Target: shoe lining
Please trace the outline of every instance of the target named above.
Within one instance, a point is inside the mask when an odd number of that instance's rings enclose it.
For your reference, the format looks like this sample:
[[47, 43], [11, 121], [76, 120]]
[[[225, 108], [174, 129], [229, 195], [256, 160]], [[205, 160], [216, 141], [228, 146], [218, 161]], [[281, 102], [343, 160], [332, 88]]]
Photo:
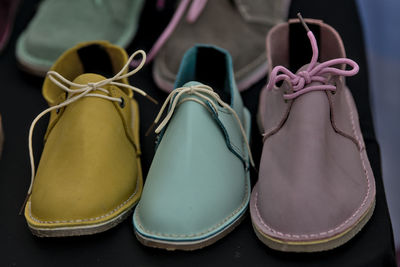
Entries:
[[[304, 28], [301, 23], [290, 23], [289, 26], [289, 68], [291, 72], [296, 73], [301, 67], [310, 62], [312, 55], [312, 51], [311, 46]], [[315, 24], [308, 24], [308, 26], [312, 32], [313, 32], [318, 44], [318, 48], [321, 52], [320, 41], [320, 26]], [[320, 62], [320, 56], [319, 59]]]
[[105, 48], [105, 47], [97, 44], [93, 44], [80, 48], [77, 52], [83, 66], [84, 73], [93, 73], [101, 75], [107, 78], [114, 76], [114, 73], [111, 60], [109, 54]]
[[225, 55], [218, 50], [214, 49], [199, 47], [197, 52], [197, 56], [195, 76], [193, 80], [200, 82], [213, 88], [214, 91], [218, 93], [222, 100], [227, 103], [230, 103], [230, 93], [227, 65], [227, 60]]

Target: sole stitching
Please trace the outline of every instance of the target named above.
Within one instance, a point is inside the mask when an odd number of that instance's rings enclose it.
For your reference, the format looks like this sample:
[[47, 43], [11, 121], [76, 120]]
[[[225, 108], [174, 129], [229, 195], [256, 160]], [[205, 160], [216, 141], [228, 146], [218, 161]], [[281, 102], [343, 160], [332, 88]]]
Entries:
[[69, 223], [78, 223], [91, 221], [95, 221], [112, 215], [117, 212], [117, 211], [128, 203], [136, 194], [138, 189], [139, 177], [138, 178], [136, 183], [136, 187], [134, 192], [128, 199], [111, 211], [101, 216], [85, 219], [70, 220], [50, 221], [42, 221], [34, 217], [33, 216], [31, 210], [31, 201], [28, 202], [29, 217], [36, 222], [44, 224], [50, 224]]
[[[101, 216], [100, 216], [93, 218], [83, 219], [71, 220], [51, 221], [42, 221], [34, 217], [33, 217], [31, 209], [31, 201], [27, 202], [28, 208], [29, 206], [28, 211], [29, 217], [33, 220], [38, 223], [47, 224], [71, 223], [78, 223], [91, 221], [95, 221], [112, 215], [117, 212], [117, 211], [128, 203], [136, 194], [138, 190], [139, 181], [143, 174], [139, 174], [137, 178], [135, 190], [131, 196], [125, 201], [121, 204], [111, 211]], [[132, 106], [131, 108], [133, 124], [132, 126], [135, 127], [135, 119], [134, 115], [135, 115], [134, 107]], [[136, 129], [132, 129], [133, 131]], [[140, 157], [138, 160], [140, 161]]]
[[180, 235], [174, 234], [170, 234], [157, 232], [146, 229], [140, 222], [139, 216], [140, 212], [140, 211], [139, 207], [135, 215], [138, 225], [142, 230], [148, 234], [155, 235], [157, 235], [165, 237], [179, 237], [183, 238], [188, 237], [197, 237], [211, 232], [217, 228], [236, 215], [239, 211], [243, 209], [243, 207], [247, 205], [247, 200], [249, 195], [248, 188], [248, 179], [246, 179], [245, 193], [242, 203], [242, 204], [227, 217], [224, 220], [203, 232], [194, 234], [185, 234]]

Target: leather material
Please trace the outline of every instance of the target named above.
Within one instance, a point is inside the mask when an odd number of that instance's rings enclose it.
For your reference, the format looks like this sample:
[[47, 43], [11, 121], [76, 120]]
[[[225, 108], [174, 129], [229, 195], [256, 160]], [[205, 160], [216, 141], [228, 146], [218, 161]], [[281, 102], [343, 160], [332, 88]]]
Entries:
[[[250, 208], [253, 224], [264, 234], [272, 238], [284, 241], [300, 242], [317, 241], [339, 236], [354, 228], [373, 206], [375, 199], [375, 186], [374, 177], [367, 156], [359, 124], [356, 107], [350, 92], [346, 86], [343, 78], [330, 77], [328, 83], [337, 85], [336, 94], [324, 91], [314, 91], [306, 93], [292, 100], [284, 101], [282, 94], [289, 90], [286, 81], [276, 90], [263, 90], [260, 97], [259, 114], [259, 121], [264, 132], [264, 143], [260, 166], [259, 179], [252, 192]], [[267, 37], [267, 46], [271, 69], [277, 65], [288, 66], [289, 59], [287, 54], [289, 42], [287, 38], [289, 29], [287, 23], [276, 26]], [[321, 29], [321, 55], [319, 60], [323, 61], [345, 56], [342, 42], [339, 35], [329, 26], [317, 20], [307, 20], [308, 24], [318, 25]], [[316, 85], [315, 81], [306, 86]], [[304, 65], [298, 72], [306, 68]], [[280, 50], [275, 54], [276, 49]]]
[[[142, 197], [135, 211], [133, 223], [136, 231], [146, 237], [155, 239], [179, 242], [204, 239], [217, 234], [230, 225], [242, 215], [248, 204], [250, 188], [248, 165], [248, 154], [239, 127], [231, 114], [219, 105], [218, 115], [213, 111], [211, 106], [207, 108], [194, 101], [185, 101], [179, 104], [161, 137], [147, 177]], [[184, 84], [184, 80], [189, 81], [192, 77], [190, 68], [195, 68], [186, 62], [196, 62], [195, 56], [198, 47], [207, 47], [207, 49], [217, 49], [209, 46], [197, 46], [187, 52], [181, 66], [180, 75], [177, 80], [177, 84], [188, 86], [199, 84], [194, 82]], [[250, 125], [250, 114], [244, 108], [241, 100], [236, 88], [233, 80], [229, 80], [229, 92], [232, 102], [236, 103], [234, 109], [240, 117], [249, 137]], [[231, 66], [228, 66], [229, 77], [233, 77]], [[218, 50], [225, 53], [230, 63], [229, 54], [223, 50]]]
[[[32, 194], [25, 209], [25, 216], [29, 225], [38, 228], [44, 227], [48, 228], [71, 227], [96, 224], [109, 221], [133, 206], [140, 197], [142, 186], [138, 129], [139, 123], [138, 107], [136, 101], [125, 90], [111, 85], [104, 87], [112, 97], [123, 97], [126, 106], [122, 107], [118, 103], [96, 97], [84, 97], [58, 111], [52, 111], [50, 120], [45, 139], [45, 143], [35, 179]], [[94, 43], [85, 43], [68, 50], [52, 68], [66, 77], [70, 77], [79, 71], [73, 60], [77, 60], [76, 53], [80, 48], [92, 45]], [[65, 94], [46, 78], [43, 89], [43, 94], [51, 106], [65, 100]], [[127, 57], [125, 51], [106, 42], [94, 42], [108, 51], [112, 51], [110, 55], [113, 59], [122, 59], [114, 66], [125, 65]], [[74, 79], [75, 83], [83, 84], [105, 80], [103, 76], [95, 74], [86, 74], [82, 73]], [[93, 93], [106, 94], [99, 90]], [[122, 82], [127, 83], [126, 78]]]
[[[258, 7], [262, 6], [262, 17], [271, 19], [271, 21], [261, 23], [247, 18], [241, 12], [244, 8], [243, 3], [236, 3], [226, 0], [208, 1], [197, 21], [190, 23], [183, 17], [169, 39], [161, 49], [154, 62], [154, 67], [153, 71], [156, 82], [164, 89], [166, 89], [165, 82], [170, 84], [169, 91], [173, 89], [172, 85], [178, 72], [180, 61], [187, 50], [198, 43], [215, 45], [227, 49], [232, 56], [235, 72], [235, 78], [239, 86], [240, 90], [245, 89], [239, 85], [244, 81], [250, 79], [249, 77], [263, 69], [264, 73], [258, 78], [262, 78], [266, 72], [266, 58], [264, 50], [264, 39], [266, 34], [275, 23], [279, 20], [283, 20], [287, 17], [288, 5], [282, 5], [281, 9], [286, 9], [285, 11], [269, 8], [272, 4], [277, 6], [283, 1], [268, 1], [258, 2]], [[252, 84], [248, 83], [247, 88]], [[253, 83], [258, 82], [255, 79]]]

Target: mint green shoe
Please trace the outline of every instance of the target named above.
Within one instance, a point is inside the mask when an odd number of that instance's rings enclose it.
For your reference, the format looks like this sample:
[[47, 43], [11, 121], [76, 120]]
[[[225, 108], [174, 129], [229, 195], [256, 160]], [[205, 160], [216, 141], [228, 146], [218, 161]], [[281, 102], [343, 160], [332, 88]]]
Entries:
[[137, 31], [139, 17], [145, 0], [87, 0], [83, 1], [75, 0], [44, 0], [41, 4], [35, 16], [17, 41], [16, 56], [22, 68], [27, 71], [36, 75], [44, 76], [59, 56], [66, 50], [81, 42], [96, 40], [106, 40], [116, 45], [126, 48], [130, 43]]
[[142, 197], [134, 213], [133, 220], [136, 235], [140, 242], [147, 246], [167, 249], [194, 250], [210, 245], [230, 232], [241, 220], [248, 205], [250, 192], [249, 165], [252, 161], [248, 141], [250, 134], [251, 115], [244, 106], [234, 80], [231, 57], [227, 51], [212, 46], [198, 45], [188, 50], [182, 61], [175, 88], [168, 97], [155, 121], [157, 124], [165, 108], [169, 111], [156, 130], [158, 134], [157, 149], [146, 180]]

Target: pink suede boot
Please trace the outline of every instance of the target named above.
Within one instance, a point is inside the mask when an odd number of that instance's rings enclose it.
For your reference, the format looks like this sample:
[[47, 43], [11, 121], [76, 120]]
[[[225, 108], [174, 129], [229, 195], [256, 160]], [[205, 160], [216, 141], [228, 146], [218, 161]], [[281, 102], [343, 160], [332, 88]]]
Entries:
[[[357, 111], [351, 94], [345, 83], [344, 77], [356, 75], [359, 68], [355, 62], [346, 58], [342, 41], [339, 35], [332, 27], [317, 20], [306, 20], [312, 31], [300, 20], [293, 20], [273, 27], [267, 37], [267, 53], [271, 80], [261, 93], [259, 109], [259, 122], [263, 132], [264, 142], [260, 166], [259, 179], [252, 192], [250, 205], [251, 217], [255, 232], [261, 241], [271, 248], [283, 251], [308, 252], [328, 250], [344, 244], [360, 231], [370, 218], [373, 212], [375, 203], [375, 181], [366, 152], [359, 124]], [[312, 49], [312, 58], [310, 63], [306, 64], [309, 58]], [[305, 33], [303, 26], [307, 29]]]

